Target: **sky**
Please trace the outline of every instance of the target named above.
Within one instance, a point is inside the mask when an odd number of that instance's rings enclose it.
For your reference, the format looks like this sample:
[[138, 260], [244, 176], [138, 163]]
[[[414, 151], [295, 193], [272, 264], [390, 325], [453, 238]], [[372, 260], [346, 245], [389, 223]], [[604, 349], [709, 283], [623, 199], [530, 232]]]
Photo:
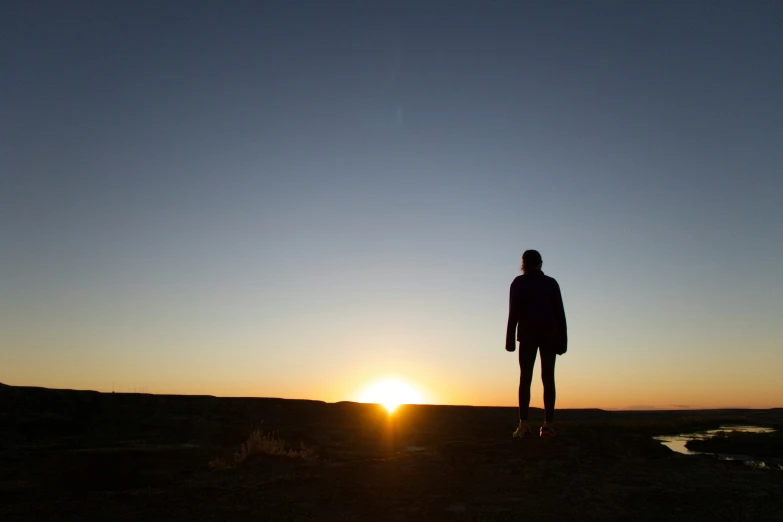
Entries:
[[[569, 351], [557, 361], [558, 408], [690, 408], [783, 406], [783, 18], [783, 3], [776, 0], [675, 2], [575, 1], [304, 2], [300, 1], [9, 2], [0, 23], [0, 383], [61, 388], [359, 401], [362, 389], [381, 378], [402, 378], [432, 404], [516, 405], [518, 358], [504, 351], [509, 289], [525, 249], [537, 249], [562, 290], [569, 326]], [[541, 383], [534, 378], [532, 406], [541, 406]]]

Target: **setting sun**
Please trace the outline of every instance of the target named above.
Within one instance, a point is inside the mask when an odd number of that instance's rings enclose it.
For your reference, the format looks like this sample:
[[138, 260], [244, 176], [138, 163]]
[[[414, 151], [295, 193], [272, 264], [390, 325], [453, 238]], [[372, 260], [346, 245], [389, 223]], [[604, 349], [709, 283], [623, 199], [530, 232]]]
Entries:
[[377, 403], [383, 405], [389, 413], [393, 413], [396, 408], [402, 404], [420, 404], [423, 398], [419, 392], [406, 382], [396, 379], [385, 379], [372, 384], [361, 394], [360, 401], [370, 403]]

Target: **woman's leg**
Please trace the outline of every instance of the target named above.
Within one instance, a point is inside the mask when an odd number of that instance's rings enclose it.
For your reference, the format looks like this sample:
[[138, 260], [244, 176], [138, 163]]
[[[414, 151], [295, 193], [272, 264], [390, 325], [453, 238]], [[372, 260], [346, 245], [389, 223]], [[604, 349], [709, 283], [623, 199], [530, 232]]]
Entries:
[[519, 359], [520, 371], [519, 392], [519, 418], [522, 423], [528, 423], [528, 417], [530, 398], [530, 390], [535, 362], [538, 347], [536, 344], [520, 342], [519, 347]]
[[555, 373], [556, 351], [549, 349], [541, 349], [541, 376], [544, 389], [544, 395], [545, 417], [547, 423], [553, 422], [554, 416], [556, 396], [555, 379]]

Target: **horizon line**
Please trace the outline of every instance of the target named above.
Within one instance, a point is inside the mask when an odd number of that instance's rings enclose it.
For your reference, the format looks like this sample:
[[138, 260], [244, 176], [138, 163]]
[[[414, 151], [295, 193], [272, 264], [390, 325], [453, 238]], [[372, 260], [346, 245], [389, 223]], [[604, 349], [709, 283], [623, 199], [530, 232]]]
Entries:
[[[279, 397], [275, 396], [230, 396], [203, 394], [173, 393], [155, 393], [148, 391], [102, 391], [87, 389], [59, 388], [51, 388], [43, 386], [23, 385], [12, 385], [0, 382], [0, 387], [19, 388], [31, 388], [48, 390], [106, 394], [143, 395], [150, 395], [174, 397], [196, 397], [234, 399], [257, 399], [320, 402], [326, 404], [352, 403], [357, 404], [378, 404], [351, 400], [328, 401], [320, 399]], [[733, 406], [707, 407], [676, 405], [670, 406], [682, 406], [672, 408], [647, 405], [632, 406], [622, 408], [595, 407], [568, 408], [558, 408], [558, 411], [591, 410], [598, 410], [610, 412], [633, 412], [656, 411], [664, 412], [679, 411], [689, 411], [693, 412], [704, 411], [749, 410], [770, 410], [783, 409], [783, 405], [770, 407]], [[489, 408], [517, 408], [517, 405], [482, 405], [435, 403], [402, 403], [398, 406], [431, 406]], [[542, 407], [531, 406], [531, 408], [543, 410]]]

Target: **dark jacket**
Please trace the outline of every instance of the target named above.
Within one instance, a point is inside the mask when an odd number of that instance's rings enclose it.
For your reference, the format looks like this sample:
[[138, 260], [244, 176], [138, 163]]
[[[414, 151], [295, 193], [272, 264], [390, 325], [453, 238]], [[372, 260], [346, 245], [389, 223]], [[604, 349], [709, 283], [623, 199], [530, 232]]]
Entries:
[[516, 339], [521, 342], [532, 342], [542, 346], [552, 346], [560, 354], [565, 353], [567, 346], [567, 329], [565, 313], [559, 285], [555, 279], [545, 275], [541, 270], [533, 270], [515, 278], [511, 285], [509, 311], [506, 342], [507, 348], [514, 345], [514, 333], [516, 329]]

